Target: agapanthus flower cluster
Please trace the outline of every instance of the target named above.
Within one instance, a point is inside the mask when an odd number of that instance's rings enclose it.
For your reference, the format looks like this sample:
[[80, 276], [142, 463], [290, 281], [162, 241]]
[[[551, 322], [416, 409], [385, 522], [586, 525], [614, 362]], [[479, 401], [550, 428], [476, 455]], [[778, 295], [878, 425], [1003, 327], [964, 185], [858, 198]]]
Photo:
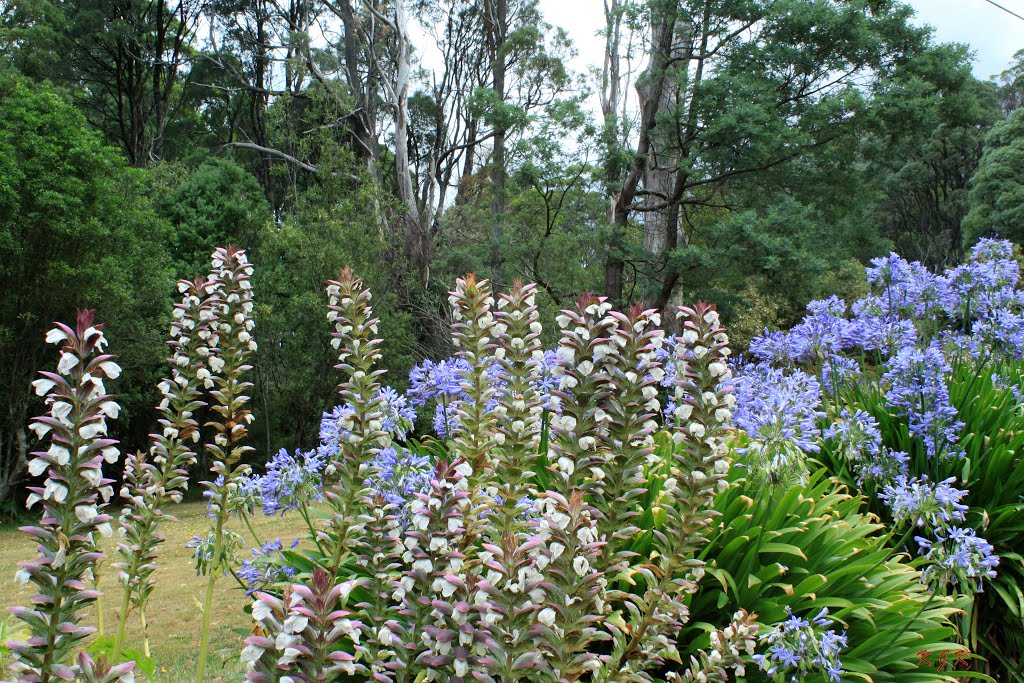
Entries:
[[539, 397], [541, 406], [546, 410], [557, 413], [560, 403], [554, 393], [559, 384], [559, 377], [554, 370], [558, 363], [556, 350], [544, 350], [542, 357], [537, 364], [537, 376], [532, 380], [533, 388]]
[[833, 441], [835, 450], [850, 463], [859, 463], [878, 455], [882, 447], [882, 436], [876, 420], [871, 415], [860, 409], [856, 409], [852, 412], [847, 408], [843, 408], [838, 417], [824, 433], [823, 438]]
[[236, 565], [236, 558], [240, 549], [245, 545], [241, 536], [229, 530], [224, 530], [220, 536], [220, 548], [219, 560], [217, 555], [218, 537], [212, 529], [205, 537], [195, 536], [185, 544], [185, 548], [193, 550], [193, 562], [196, 568], [196, 576], [212, 574], [217, 575], [228, 575], [232, 567]]
[[898, 528], [905, 523], [931, 531], [949, 528], [955, 522], [964, 521], [968, 507], [960, 502], [967, 495], [967, 491], [952, 486], [957, 480], [953, 477], [937, 483], [929, 481], [927, 475], [916, 477], [899, 476], [894, 483], [886, 486], [878, 495], [890, 509], [895, 524]]
[[857, 483], [860, 487], [869, 481], [876, 487], [881, 487], [893, 483], [901, 476], [908, 477], [910, 457], [906, 453], [883, 447], [878, 453], [870, 455], [854, 467], [858, 475]]
[[824, 415], [821, 409], [820, 386], [816, 379], [799, 369], [785, 370], [773, 367], [766, 363], [740, 365], [734, 378], [737, 403], [734, 418], [737, 425], [744, 430], [750, 439], [750, 444], [743, 449], [745, 465], [751, 468], [752, 473], [772, 481], [793, 481], [801, 478], [806, 470], [805, 454], [817, 452], [820, 448], [817, 440], [821, 433], [816, 421]]
[[[243, 560], [241, 566], [236, 572], [236, 576], [247, 585], [246, 594], [250, 596], [259, 590], [264, 590], [282, 584], [286, 584], [294, 578], [296, 573], [295, 569], [285, 561], [281, 553], [285, 546], [279, 538], [272, 541], [263, 542], [259, 548], [253, 548], [251, 552], [251, 559]], [[290, 547], [294, 548], [298, 546], [299, 540], [295, 538]]]
[[963, 451], [958, 447], [960, 429], [964, 426], [958, 419], [956, 408], [952, 405], [945, 379], [950, 368], [941, 351], [934, 345], [923, 350], [912, 347], [905, 348], [892, 359], [889, 369], [882, 380], [890, 385], [885, 400], [892, 407], [907, 417], [910, 433], [921, 440], [929, 457], [963, 457]]
[[115, 463], [120, 455], [115, 440], [108, 438], [107, 419], [117, 419], [120, 406], [107, 391], [103, 381], [119, 377], [121, 371], [113, 356], [102, 352], [107, 343], [101, 324], [94, 324], [92, 310], [79, 311], [74, 328], [58, 323], [46, 336], [46, 341], [61, 348], [56, 372], [41, 372], [42, 377], [32, 383], [37, 396], [45, 397], [47, 413], [36, 418], [29, 426], [39, 439], [48, 439], [49, 447], [32, 452], [28, 468], [33, 477], [46, 475], [42, 486], [29, 486], [28, 508], [41, 502], [43, 510], [39, 525], [22, 527], [36, 542], [39, 556], [33, 561], [21, 562], [15, 578], [23, 585], [34, 584], [40, 593], [33, 598], [31, 607], [14, 607], [9, 610], [28, 626], [31, 636], [28, 641], [7, 643], [14, 658], [13, 670], [21, 682], [72, 680], [76, 674], [71, 660], [75, 646], [95, 629], [78, 625], [83, 613], [101, 594], [86, 588], [99, 558], [97, 534], [111, 536], [111, 517], [103, 511], [112, 494], [112, 480], [103, 476], [102, 465]]
[[302, 505], [323, 500], [322, 479], [326, 465], [326, 459], [319, 450], [289, 452], [283, 448], [267, 463], [265, 475], [250, 475], [239, 478], [240, 494], [244, 499], [247, 507], [259, 507], [265, 515], [272, 515], [286, 512]]
[[985, 578], [995, 578], [999, 559], [990, 543], [977, 535], [975, 530], [970, 528], [953, 527], [937, 531], [935, 541], [915, 536], [926, 561], [926, 565], [922, 572], [922, 581], [942, 590], [952, 583], [962, 591], [970, 593], [983, 591]]
[[435, 412], [433, 420], [433, 430], [439, 437], [446, 438], [451, 436], [459, 429], [456, 404], [466, 398], [462, 385], [463, 379], [471, 369], [467, 362], [457, 357], [436, 362], [425, 360], [413, 367], [410, 373], [410, 387], [408, 395], [413, 406], [426, 405], [430, 400], [435, 400]]
[[366, 480], [366, 485], [373, 491], [381, 496], [386, 503], [395, 507], [394, 513], [403, 524], [408, 523], [408, 505], [418, 494], [427, 490], [434, 473], [434, 467], [429, 457], [417, 453], [411, 449], [390, 446], [378, 452], [373, 461], [373, 476]]
[[834, 623], [828, 616], [828, 608], [823, 608], [811, 621], [797, 616], [787, 607], [788, 618], [760, 637], [761, 643], [767, 646], [767, 653], [753, 655], [753, 661], [777, 683], [803, 681], [807, 675], [827, 676], [830, 681], [839, 682], [844, 672], [839, 654], [848, 645], [846, 631], [838, 632], [832, 627]]
[[788, 336], [793, 360], [800, 362], [810, 362], [832, 358], [848, 348], [850, 336], [848, 330], [850, 323], [845, 318], [847, 303], [834, 295], [828, 299], [812, 301], [807, 306], [807, 315], [789, 331]]
[[950, 308], [952, 295], [946, 278], [934, 274], [918, 262], [908, 262], [893, 252], [889, 256], [873, 259], [867, 271], [867, 280], [878, 300], [885, 317], [917, 320], [934, 319]]

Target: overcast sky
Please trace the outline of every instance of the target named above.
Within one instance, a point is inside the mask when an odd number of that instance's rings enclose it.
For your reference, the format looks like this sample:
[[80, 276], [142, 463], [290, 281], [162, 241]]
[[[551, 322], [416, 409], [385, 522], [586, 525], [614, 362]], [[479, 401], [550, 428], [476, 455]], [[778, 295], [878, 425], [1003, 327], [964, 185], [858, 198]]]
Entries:
[[[957, 42], [969, 44], [976, 54], [972, 70], [978, 78], [987, 79], [1005, 69], [1016, 51], [1024, 48], [1024, 20], [1016, 18], [983, 0], [907, 0], [916, 9], [918, 23], [931, 25], [939, 42]], [[603, 40], [595, 35], [603, 26], [603, 0], [540, 0], [541, 9], [547, 21], [568, 31], [579, 53], [575, 66], [579, 69], [600, 63], [603, 55]], [[1006, 8], [1024, 16], [1024, 0], [994, 0]]]

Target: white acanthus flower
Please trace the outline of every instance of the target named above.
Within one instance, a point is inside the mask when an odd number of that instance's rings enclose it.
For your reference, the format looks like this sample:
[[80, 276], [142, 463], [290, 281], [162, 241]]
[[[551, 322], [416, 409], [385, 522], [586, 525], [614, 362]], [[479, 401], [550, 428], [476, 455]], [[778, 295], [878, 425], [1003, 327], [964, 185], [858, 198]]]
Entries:
[[549, 627], [553, 625], [557, 616], [555, 610], [550, 607], [546, 607], [539, 612], [537, 616], [537, 621]]
[[119, 377], [121, 372], [120, 366], [116, 363], [112, 361], [106, 361], [100, 364], [100, 368], [109, 379], [115, 379]]
[[43, 498], [47, 500], [51, 499], [58, 503], [63, 502], [66, 498], [68, 491], [67, 487], [63, 484], [55, 481], [51, 479], [47, 479], [45, 483]]
[[78, 519], [84, 523], [90, 523], [98, 515], [98, 511], [95, 505], [80, 505], [75, 507], [75, 514]]
[[252, 610], [252, 615], [255, 621], [261, 622], [271, 617], [273, 613], [271, 607], [261, 600], [257, 600], [253, 603]]
[[45, 338], [45, 342], [51, 344], [58, 344], [67, 339], [67, 334], [62, 330], [58, 328], [54, 328], [49, 330]]
[[52, 380], [44, 378], [35, 380], [31, 383], [37, 396], [45, 396], [50, 390], [56, 386], [56, 382]]
[[62, 352], [60, 360], [58, 364], [58, 372], [63, 375], [68, 375], [73, 368], [77, 366], [79, 362], [79, 358], [72, 353]]

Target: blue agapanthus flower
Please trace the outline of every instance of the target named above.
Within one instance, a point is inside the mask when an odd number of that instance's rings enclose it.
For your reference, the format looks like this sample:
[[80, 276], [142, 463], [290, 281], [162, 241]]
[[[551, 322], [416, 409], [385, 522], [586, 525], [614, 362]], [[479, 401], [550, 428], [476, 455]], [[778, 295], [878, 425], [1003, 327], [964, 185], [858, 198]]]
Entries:
[[240, 492], [252, 507], [260, 507], [265, 515], [275, 515], [297, 507], [302, 504], [322, 500], [322, 488], [321, 483], [323, 472], [327, 463], [325, 456], [319, 449], [306, 452], [297, 451], [293, 454], [282, 448], [266, 465], [266, 473], [261, 475], [251, 475], [242, 479]]
[[[296, 570], [285, 562], [282, 553], [284, 546], [279, 538], [272, 541], [264, 542], [261, 547], [252, 549], [252, 559], [243, 560], [241, 566], [236, 572], [237, 577], [246, 584], [246, 595], [250, 596], [256, 592], [277, 584], [291, 581], [296, 576]], [[299, 541], [295, 538], [290, 547], [294, 548], [298, 546]]]
[[782, 370], [765, 363], [739, 365], [734, 376], [734, 392], [737, 402], [733, 417], [736, 425], [745, 431], [751, 442], [747, 447], [739, 450], [744, 456], [744, 464], [772, 481], [802, 478], [806, 470], [804, 455], [820, 449], [817, 439], [821, 435], [816, 421], [822, 417], [820, 386], [815, 378], [800, 370]]
[[410, 373], [410, 388], [408, 394], [409, 398], [413, 405], [423, 405], [433, 399], [439, 402], [450, 403], [467, 397], [461, 386], [465, 376], [470, 369], [468, 362], [459, 358], [450, 358], [446, 360], [436, 362], [429, 360], [425, 360], [413, 367]]
[[994, 552], [993, 546], [984, 539], [978, 536], [975, 530], [970, 528], [954, 527], [937, 531], [935, 541], [920, 537], [915, 538], [926, 560], [926, 565], [922, 572], [922, 582], [942, 588], [952, 584], [959, 586], [960, 590], [967, 592], [980, 592], [983, 588], [984, 580], [995, 578], [997, 574], [995, 570], [999, 563], [999, 557]]
[[959, 421], [956, 408], [952, 404], [944, 378], [951, 368], [935, 344], [923, 350], [911, 347], [903, 349], [890, 362], [890, 368], [882, 380], [891, 386], [886, 395], [886, 403], [906, 417], [911, 435], [921, 439], [929, 457], [963, 457], [963, 452], [958, 448], [959, 434], [964, 424]]
[[381, 410], [383, 417], [381, 429], [395, 439], [403, 439], [412, 428], [416, 418], [416, 413], [407, 396], [400, 394], [391, 387], [382, 387], [377, 391], [377, 396], [382, 402]]
[[807, 675], [825, 675], [830, 681], [838, 682], [844, 672], [840, 657], [842, 650], [848, 646], [846, 631], [838, 632], [831, 627], [834, 623], [828, 616], [828, 609], [824, 608], [812, 619], [797, 617], [787, 605], [787, 618], [759, 637], [762, 644], [767, 645], [767, 654], [754, 654], [752, 660], [776, 682], [803, 681]]
[[954, 476], [938, 483], [929, 481], [927, 475], [911, 478], [899, 476], [893, 484], [885, 486], [878, 496], [890, 509], [895, 525], [899, 526], [908, 522], [918, 527], [930, 530], [947, 529], [955, 523], [964, 520], [968, 507], [960, 502], [969, 492], [951, 486], [957, 481]]
[[381, 450], [374, 458], [372, 462], [374, 474], [365, 483], [370, 489], [381, 495], [388, 504], [395, 506], [394, 513], [403, 524], [408, 522], [408, 504], [416, 498], [416, 494], [426, 492], [434, 475], [435, 469], [429, 457], [416, 453], [411, 449], [392, 446]]
[[852, 411], [848, 408], [842, 408], [837, 420], [823, 434], [824, 438], [834, 442], [835, 451], [851, 463], [858, 463], [866, 461], [879, 454], [882, 448], [882, 436], [877, 422], [874, 417], [862, 410], [856, 409]]

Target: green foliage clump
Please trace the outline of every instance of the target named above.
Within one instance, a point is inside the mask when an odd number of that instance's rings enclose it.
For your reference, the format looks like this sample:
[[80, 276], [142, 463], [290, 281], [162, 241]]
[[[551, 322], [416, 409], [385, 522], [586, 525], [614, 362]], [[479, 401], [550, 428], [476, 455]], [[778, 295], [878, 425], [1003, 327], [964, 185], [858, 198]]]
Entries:
[[[850, 495], [821, 469], [808, 477], [807, 482], [786, 488], [763, 487], [734, 467], [730, 476], [731, 486], [715, 500], [715, 509], [721, 516], [702, 554], [709, 576], [689, 604], [694, 621], [688, 630], [696, 636], [720, 613], [747, 604], [762, 624], [771, 625], [787, 619], [787, 606], [794, 614], [814, 616], [823, 608], [846, 632], [849, 644], [842, 654], [843, 667], [851, 674], [878, 683], [949, 681], [951, 677], [933, 667], [919, 666], [919, 651], [961, 651], [964, 646], [957, 644], [949, 620], [959, 607], [947, 598], [931, 600], [916, 568], [891, 552], [885, 527], [860, 510], [861, 500]], [[769, 681], [763, 671], [749, 668], [746, 681]], [[696, 637], [689, 641], [698, 647], [705, 639]], [[806, 681], [826, 681], [823, 676]]]
[[972, 180], [972, 187], [970, 195], [971, 209], [964, 222], [966, 243], [973, 243], [977, 237], [994, 234], [1018, 243], [1024, 241], [1024, 109], [1017, 109], [1009, 117], [992, 128], [985, 141], [985, 152], [982, 156], [977, 171]]
[[122, 421], [130, 434], [145, 435], [149, 430], [147, 406], [153, 402], [151, 392], [163, 354], [162, 332], [173, 283], [164, 246], [169, 226], [157, 216], [147, 198], [143, 173], [129, 167], [117, 150], [104, 145], [82, 115], [56, 91], [5, 72], [0, 87], [0, 292], [0, 354], [6, 379], [0, 388], [0, 405], [4, 406], [0, 436], [0, 499], [6, 498], [8, 489], [21, 475], [28, 445], [23, 433], [29, 404], [28, 381], [47, 356], [43, 338], [52, 320], [73, 318], [75, 308], [91, 306], [105, 322], [109, 338], [117, 344], [125, 368], [121, 383]]

